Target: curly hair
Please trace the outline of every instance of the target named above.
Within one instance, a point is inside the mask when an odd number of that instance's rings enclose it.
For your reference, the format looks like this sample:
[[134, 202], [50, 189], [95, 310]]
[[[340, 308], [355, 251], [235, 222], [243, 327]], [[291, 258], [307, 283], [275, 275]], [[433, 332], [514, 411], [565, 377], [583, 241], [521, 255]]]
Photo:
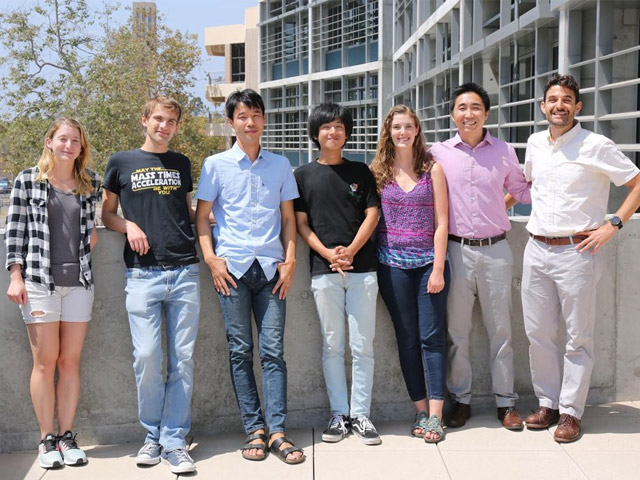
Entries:
[[393, 162], [395, 155], [395, 148], [391, 135], [391, 128], [394, 116], [404, 114], [409, 115], [415, 123], [417, 132], [413, 143], [414, 173], [420, 178], [423, 173], [431, 171], [434, 161], [432, 156], [428, 151], [424, 143], [420, 121], [417, 115], [413, 109], [405, 105], [396, 105], [389, 110], [384, 120], [380, 138], [378, 144], [377, 151], [371, 166], [371, 170], [376, 180], [377, 188], [379, 194], [389, 182], [393, 182]]
[[543, 101], [546, 101], [547, 91], [554, 86], [559, 86], [568, 88], [573, 91], [575, 98], [575, 103], [580, 102], [580, 89], [578, 83], [572, 75], [560, 75], [555, 72], [547, 83], [544, 88]]
[[76, 183], [76, 193], [87, 195], [93, 190], [92, 182], [92, 178], [87, 171], [87, 167], [91, 165], [92, 161], [88, 137], [85, 128], [75, 119], [68, 117], [60, 117], [53, 122], [49, 128], [45, 136], [44, 146], [42, 154], [37, 164], [39, 172], [36, 181], [42, 181], [47, 180], [52, 176], [55, 160], [52, 150], [46, 145], [47, 139], [53, 139], [57, 131], [61, 126], [66, 125], [75, 128], [79, 131], [80, 137], [81, 150], [79, 156], [75, 159], [73, 171]]

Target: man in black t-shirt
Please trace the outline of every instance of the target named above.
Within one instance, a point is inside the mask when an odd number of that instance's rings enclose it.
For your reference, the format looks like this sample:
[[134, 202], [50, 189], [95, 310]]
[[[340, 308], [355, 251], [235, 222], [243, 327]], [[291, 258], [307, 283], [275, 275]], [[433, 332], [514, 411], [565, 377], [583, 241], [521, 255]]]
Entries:
[[[310, 246], [311, 288], [314, 295], [323, 336], [323, 370], [329, 398], [332, 418], [322, 436], [324, 442], [338, 442], [353, 429], [365, 444], [373, 445], [381, 443], [379, 435], [369, 419], [374, 368], [373, 343], [375, 332], [375, 312], [378, 289], [376, 272], [377, 264], [374, 245], [371, 236], [377, 224], [379, 203], [374, 177], [365, 164], [344, 159], [340, 153], [352, 131], [353, 122], [349, 109], [329, 102], [314, 108], [309, 119], [309, 136], [320, 150], [319, 158], [314, 162], [299, 167], [295, 172], [300, 197], [294, 201], [298, 231], [302, 239]], [[349, 404], [344, 358], [346, 330], [345, 313], [349, 328], [349, 343], [353, 358], [351, 400]]]
[[[199, 260], [195, 248], [195, 237], [191, 225], [194, 213], [191, 204], [192, 179], [190, 160], [185, 156], [168, 150], [168, 143], [178, 130], [182, 107], [169, 97], [155, 97], [145, 104], [142, 121], [147, 137], [139, 150], [115, 153], [110, 159], [105, 172], [102, 216], [105, 226], [126, 235], [124, 258], [126, 266], [126, 304], [134, 349], [134, 369], [137, 387], [139, 421], [147, 431], [145, 443], [135, 458], [138, 465], [157, 465], [161, 457], [169, 464], [173, 473], [195, 472], [195, 466], [186, 449], [185, 437], [190, 428], [194, 362], [193, 355], [199, 320], [200, 298]], [[163, 378], [162, 324], [164, 312], [167, 342], [167, 380]], [[119, 201], [122, 205], [122, 217], [117, 214]]]

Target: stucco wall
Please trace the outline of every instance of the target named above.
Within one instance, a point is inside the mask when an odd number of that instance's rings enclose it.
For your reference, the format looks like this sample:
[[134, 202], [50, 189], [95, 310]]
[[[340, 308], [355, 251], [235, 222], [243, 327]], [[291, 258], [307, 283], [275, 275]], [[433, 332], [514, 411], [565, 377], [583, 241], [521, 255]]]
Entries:
[[[132, 350], [124, 299], [124, 266], [122, 258], [123, 236], [102, 228], [99, 233], [100, 240], [93, 255], [93, 265], [96, 282], [94, 313], [86, 340], [82, 366], [82, 392], [76, 420], [79, 439], [84, 444], [143, 440], [144, 433], [137, 421], [136, 391], [132, 366]], [[599, 285], [596, 336], [596, 365], [593, 373], [589, 401], [595, 403], [617, 400], [640, 400], [640, 350], [637, 346], [640, 339], [640, 264], [637, 254], [640, 250], [640, 217], [636, 215], [604, 250], [605, 270]], [[300, 241], [296, 278], [289, 295], [287, 310], [286, 358], [288, 365], [289, 427], [323, 425], [329, 415], [327, 398], [322, 374], [320, 333], [313, 300], [309, 287], [307, 249]], [[219, 305], [207, 269], [202, 268], [202, 313], [195, 357], [196, 366], [193, 405], [192, 430], [198, 432], [242, 431], [238, 412], [230, 381], [226, 343]], [[0, 377], [2, 414], [0, 418], [0, 451], [34, 449], [39, 439], [38, 427], [29, 398], [29, 380], [31, 357], [26, 331], [18, 308], [5, 297], [9, 275], [0, 273]], [[376, 362], [372, 417], [374, 421], [411, 418], [412, 410], [400, 372], [393, 330], [385, 306], [379, 298], [375, 348]], [[524, 226], [527, 218], [519, 217], [513, 220], [513, 228], [508, 236], [515, 258], [513, 285], [513, 340], [515, 353], [516, 389], [522, 399], [517, 403], [523, 411], [534, 406], [527, 351], [528, 346], [523, 327], [520, 296], [521, 260], [527, 236]], [[486, 334], [477, 307], [474, 311], [472, 351], [474, 374], [474, 408], [492, 406]], [[6, 257], [3, 244], [0, 248], [0, 259]]]

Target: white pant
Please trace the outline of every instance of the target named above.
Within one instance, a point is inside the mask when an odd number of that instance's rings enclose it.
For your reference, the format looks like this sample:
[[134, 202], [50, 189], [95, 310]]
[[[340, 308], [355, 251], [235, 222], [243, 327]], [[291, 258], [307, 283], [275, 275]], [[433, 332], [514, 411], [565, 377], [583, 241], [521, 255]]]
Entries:
[[[602, 256], [600, 252], [595, 255], [577, 252], [574, 245], [558, 246], [549, 246], [542, 242], [530, 238], [524, 253], [522, 288], [522, 300], [525, 329], [530, 343], [529, 352], [533, 387], [541, 406], [559, 410], [578, 418], [582, 417], [587, 397], [594, 360], [594, 336], [597, 284], [602, 272]], [[566, 345], [563, 350], [558, 344], [558, 329], [561, 316], [564, 317], [567, 332]], [[562, 365], [564, 355], [564, 372]]]
[[[346, 278], [337, 273], [312, 276], [311, 286], [318, 312], [323, 336], [323, 369], [332, 415], [369, 416], [374, 372], [374, 358], [373, 345], [375, 334], [375, 322], [376, 304], [378, 289], [376, 272], [358, 273], [346, 273]], [[349, 333], [349, 344], [352, 355], [352, 384], [350, 406], [347, 394], [347, 382], [344, 359], [346, 334], [345, 313], [348, 321]]]
[[451, 280], [447, 303], [447, 328], [451, 344], [449, 350], [449, 371], [447, 377], [447, 387], [454, 400], [461, 403], [469, 404], [471, 400], [472, 372], [470, 356], [470, 335], [472, 327], [472, 311], [477, 296], [481, 307], [483, 323], [486, 329], [489, 341], [492, 388], [498, 408], [513, 406], [518, 396], [514, 392], [514, 376], [513, 353], [511, 338], [511, 285], [513, 257], [507, 241], [502, 241], [490, 246], [474, 247], [449, 240], [448, 245], [449, 260], [451, 271]]

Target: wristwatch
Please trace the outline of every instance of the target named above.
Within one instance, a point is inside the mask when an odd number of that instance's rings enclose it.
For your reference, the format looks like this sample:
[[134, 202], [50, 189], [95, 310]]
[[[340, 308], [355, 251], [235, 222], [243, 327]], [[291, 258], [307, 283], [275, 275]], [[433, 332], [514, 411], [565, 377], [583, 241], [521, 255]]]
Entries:
[[618, 230], [622, 229], [623, 228], [623, 224], [621, 219], [617, 216], [613, 216], [610, 220], [610, 222], [613, 226], [618, 228]]

